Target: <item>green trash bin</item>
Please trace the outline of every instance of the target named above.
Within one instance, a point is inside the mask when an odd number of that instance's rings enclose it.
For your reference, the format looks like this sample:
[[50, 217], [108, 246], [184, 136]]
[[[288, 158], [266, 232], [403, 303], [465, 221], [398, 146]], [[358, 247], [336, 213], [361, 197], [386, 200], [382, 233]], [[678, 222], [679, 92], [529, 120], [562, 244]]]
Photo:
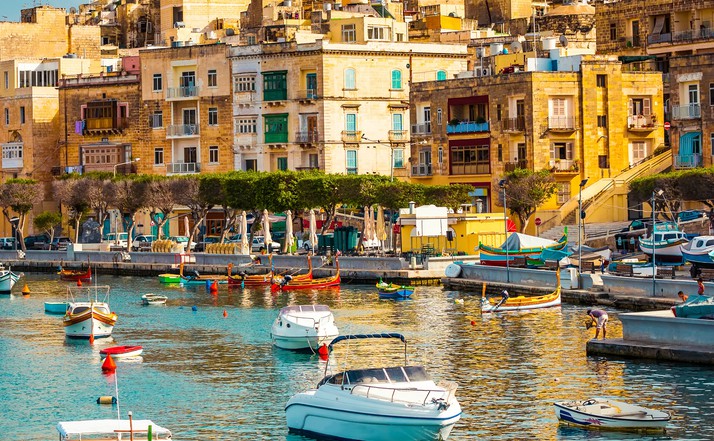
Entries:
[[356, 227], [348, 227], [347, 234], [346, 248], [349, 250], [355, 250], [357, 247], [359, 239], [359, 235], [358, 231]]

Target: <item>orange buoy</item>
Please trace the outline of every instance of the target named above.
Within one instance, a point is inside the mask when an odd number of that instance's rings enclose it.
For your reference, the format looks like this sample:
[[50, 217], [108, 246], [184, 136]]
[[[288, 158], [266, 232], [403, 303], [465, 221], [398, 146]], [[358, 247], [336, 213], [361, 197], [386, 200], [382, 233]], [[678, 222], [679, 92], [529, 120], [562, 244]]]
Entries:
[[227, 318], [228, 313], [227, 315], [227, 310], [224, 309], [223, 314], [224, 319], [226, 316]]
[[472, 320], [471, 322], [470, 322], [473, 327], [476, 323], [476, 322]]
[[101, 366], [103, 372], [114, 372], [116, 369], [116, 365], [111, 356], [112, 355], [107, 355], [107, 356]]
[[30, 290], [26, 282], [22, 290], [22, 294], [26, 296], [29, 295], [30, 295]]
[[81, 279], [78, 279], [77, 282], [77, 286], [80, 287], [82, 286], [82, 283]]
[[217, 281], [213, 281], [211, 285], [210, 286], [210, 292], [213, 293], [217, 293], [218, 291], [218, 285]]
[[318, 349], [318, 352], [321, 358], [327, 358], [329, 354], [329, 351], [327, 345], [323, 343]]
[[94, 335], [92, 334], [90, 334], [89, 341], [90, 345], [93, 345], [94, 343]]

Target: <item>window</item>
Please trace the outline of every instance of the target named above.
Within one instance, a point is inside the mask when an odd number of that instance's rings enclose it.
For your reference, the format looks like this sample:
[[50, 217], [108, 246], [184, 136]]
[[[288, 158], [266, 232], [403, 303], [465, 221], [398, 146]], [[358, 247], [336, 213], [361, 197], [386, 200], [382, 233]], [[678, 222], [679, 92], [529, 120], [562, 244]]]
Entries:
[[58, 69], [54, 67], [57, 63], [52, 63], [47, 65], [43, 65], [37, 68], [37, 70], [24, 70], [18, 72], [19, 82], [19, 88], [32, 87], [57, 87]]
[[566, 203], [571, 197], [571, 190], [569, 182], [557, 182], [557, 203], [562, 204]]
[[164, 163], [164, 149], [160, 147], [158, 147], [154, 149], [154, 165], [163, 165]]
[[218, 109], [214, 107], [212, 107], [208, 109], [208, 125], [211, 126], [217, 126], [218, 124]]
[[350, 132], [356, 132], [357, 130], [357, 119], [356, 121], [357, 115], [355, 114], [346, 114], [345, 117], [345, 131]]
[[610, 41], [614, 42], [615, 41], [617, 40], [617, 24], [615, 23], [610, 23], [609, 32], [610, 30]]
[[[250, 45], [255, 45], [257, 42], [257, 36], [255, 35], [248, 35], [246, 39], [247, 44]], [[255, 170], [254, 168], [253, 170]]]
[[278, 114], [274, 115], [264, 115], [265, 127], [265, 131], [264, 135], [266, 143], [288, 143], [288, 114]]
[[696, 84], [690, 84], [687, 89], [688, 93], [689, 105], [698, 105], [699, 103], [699, 98], [698, 85]]
[[396, 41], [399, 42], [403, 42], [404, 40], [404, 34], [402, 33], [396, 33]]
[[9, 109], [7, 108], [4, 109], [5, 125], [9, 125], [10, 123], [10, 116]]
[[710, 145], [712, 154], [714, 157], [714, 133], [713, 131], [710, 135]]
[[257, 133], [257, 120], [254, 118], [242, 118], [237, 120], [236, 127], [237, 133], [248, 134], [253, 134]]
[[573, 160], [573, 144], [569, 142], [555, 142], [551, 144], [550, 152], [551, 160], [555, 161], [566, 160]]
[[264, 77], [263, 76], [264, 101], [287, 100], [287, 71], [277, 71], [275, 72], [269, 72], [263, 73]]
[[465, 146], [450, 146], [450, 162], [451, 174], [455, 175], [478, 174], [490, 174], [490, 168], [489, 145], [467, 145]]
[[423, 120], [425, 127], [424, 133], [428, 133], [427, 134], [431, 133], [431, 111], [430, 107], [424, 107], [423, 110]]
[[353, 68], [349, 68], [345, 70], [344, 75], [344, 89], [349, 90], [355, 90], [356, 88], [356, 84], [355, 71]]
[[367, 38], [370, 40], [390, 40], [390, 28], [383, 26], [368, 26], [367, 33]]
[[23, 159], [23, 145], [20, 143], [9, 143], [2, 146], [2, 159]]
[[496, 109], [496, 117], [497, 121], [501, 121], [502, 117], [502, 108], [501, 104], [497, 104]]
[[308, 166], [311, 168], [315, 169], [319, 168], [319, 158], [318, 154], [314, 153], [316, 154], [309, 154], [308, 159]]
[[155, 92], [159, 92], [163, 90], [163, 87], [162, 74], [154, 74], [153, 77], [153, 91]]
[[9, 89], [9, 73], [10, 72], [6, 71], [4, 73], [4, 87], [5, 89]]
[[442, 164], [443, 162], [443, 147], [440, 146], [438, 149], [438, 164]]
[[597, 87], [603, 88], [607, 87], [607, 76], [602, 74], [598, 74], [596, 77], [596, 83]]
[[352, 43], [356, 41], [356, 33], [355, 24], [347, 24], [342, 26], [342, 42], [347, 43]]
[[709, 86], [709, 96], [710, 106], [714, 106], [714, 83], [710, 83]]
[[647, 116], [651, 115], [651, 102], [649, 98], [633, 98], [629, 100], [628, 109], [629, 115], [640, 115]]
[[358, 170], [357, 159], [357, 150], [346, 150], [346, 168], [347, 174], [357, 174]]
[[597, 126], [601, 128], [606, 128], [607, 126], [607, 115], [598, 115], [597, 118]]
[[217, 87], [217, 71], [213, 69], [209, 70], [208, 71], [208, 87]]
[[247, 171], [257, 171], [257, 159], [246, 159], [245, 161], [245, 165], [244, 170]]
[[647, 155], [647, 144], [644, 140], [639, 142], [632, 142], [631, 145], [631, 159], [630, 157], [631, 164], [635, 164], [645, 159]]
[[437, 111], [437, 125], [440, 126], [442, 125], [442, 113], [443, 113], [441, 108], [438, 108]]
[[445, 81], [447, 78], [447, 72], [443, 70], [439, 70], [441, 71], [437, 71], [436, 78], [437, 81]]
[[394, 89], [402, 89], [402, 74], [400, 70], [392, 70], [391, 75], [391, 88]]
[[288, 168], [288, 158], [286, 157], [278, 157], [277, 160], [277, 169], [282, 171], [286, 171]]
[[497, 159], [499, 162], [503, 162], [503, 151], [502, 144], [498, 144], [497, 147]]
[[256, 77], [255, 75], [236, 75], [234, 78], [234, 92], [255, 92]]
[[154, 111], [152, 115], [150, 117], [150, 127], [153, 128], [162, 128], [163, 126], [163, 115], [162, 111]]
[[219, 150], [218, 146], [209, 146], [209, 163], [211, 163], [215, 164], [219, 163]]
[[392, 113], [392, 130], [396, 132], [400, 132], [403, 131], [403, 115], [398, 113], [394, 113], [393, 115]]
[[20, 110], [20, 124], [25, 124], [25, 117], [26, 119], [25, 111], [25, 107], [23, 106], [21, 106], [19, 110]]
[[404, 149], [394, 149], [393, 152], [393, 167], [396, 168], [404, 168]]

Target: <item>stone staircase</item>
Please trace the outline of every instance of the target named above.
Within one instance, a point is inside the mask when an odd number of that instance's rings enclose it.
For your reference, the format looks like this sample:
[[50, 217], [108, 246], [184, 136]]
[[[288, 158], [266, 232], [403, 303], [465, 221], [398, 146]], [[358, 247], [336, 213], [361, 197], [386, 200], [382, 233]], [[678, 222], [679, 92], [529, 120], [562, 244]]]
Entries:
[[[616, 232], [618, 232], [629, 225], [630, 221], [623, 221], [619, 222], [597, 223], [585, 223], [584, 228], [584, 240], [592, 239], [590, 238], [611, 236]], [[540, 237], [555, 240], [559, 239], [563, 233], [564, 226], [560, 225], [552, 228], [540, 234]], [[571, 244], [577, 244], [578, 238], [577, 232], [578, 230], [578, 224], [574, 225], [567, 225], [568, 229], [568, 242]]]

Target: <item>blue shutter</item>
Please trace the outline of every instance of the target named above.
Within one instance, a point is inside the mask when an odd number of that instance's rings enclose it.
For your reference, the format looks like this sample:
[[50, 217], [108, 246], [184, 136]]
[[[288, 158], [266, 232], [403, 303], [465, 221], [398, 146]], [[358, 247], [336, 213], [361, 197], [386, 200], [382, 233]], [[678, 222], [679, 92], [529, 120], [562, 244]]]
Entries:
[[393, 114], [392, 115], [392, 130], [396, 131], [400, 131], [403, 130], [403, 125], [402, 123], [403, 119], [403, 115], [401, 114], [395, 113]]
[[355, 69], [349, 68], [345, 70], [344, 87], [346, 89], [356, 89]]
[[394, 157], [393, 166], [395, 168], [400, 168], [404, 167], [404, 150], [402, 149], [397, 149], [393, 150], [393, 159]]
[[402, 88], [402, 84], [401, 71], [399, 70], [393, 70], [392, 73], [392, 89], [400, 89]]
[[346, 150], [346, 168], [348, 174], [357, 174], [357, 150]]
[[356, 114], [346, 114], [345, 117], [345, 130], [349, 132], [353, 132], [357, 130], [356, 127]]
[[447, 77], [447, 75], [446, 71], [441, 70], [437, 72], [437, 81], [445, 81]]

